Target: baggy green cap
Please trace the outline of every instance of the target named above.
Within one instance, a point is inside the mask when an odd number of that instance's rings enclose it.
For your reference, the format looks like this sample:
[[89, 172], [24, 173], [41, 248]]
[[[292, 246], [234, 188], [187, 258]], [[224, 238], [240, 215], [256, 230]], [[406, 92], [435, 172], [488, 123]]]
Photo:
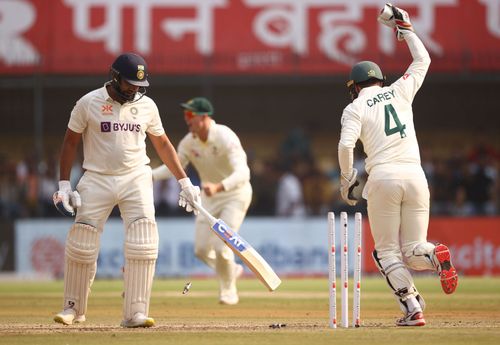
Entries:
[[350, 75], [350, 79], [347, 83], [347, 87], [351, 87], [355, 83], [361, 83], [370, 79], [376, 79], [382, 81], [386, 80], [385, 79], [380, 68], [376, 63], [369, 61], [361, 61], [352, 67]]
[[210, 101], [207, 99], [203, 97], [196, 97], [184, 103], [179, 104], [185, 109], [192, 111], [194, 114], [199, 115], [205, 115], [212, 116], [214, 111], [214, 109]]

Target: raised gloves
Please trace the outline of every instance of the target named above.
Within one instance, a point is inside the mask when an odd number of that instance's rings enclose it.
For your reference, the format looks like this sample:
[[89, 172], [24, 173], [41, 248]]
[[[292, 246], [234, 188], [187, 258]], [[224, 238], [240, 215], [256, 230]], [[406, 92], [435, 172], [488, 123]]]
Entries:
[[349, 178], [342, 173], [341, 172], [340, 183], [341, 187], [340, 185], [341, 196], [346, 203], [351, 206], [355, 206], [358, 200], [352, 195], [352, 193], [355, 187], [359, 185], [359, 182], [356, 180], [357, 176], [357, 169], [353, 169], [352, 172], [351, 176]]
[[77, 191], [72, 191], [70, 181], [64, 180], [59, 181], [59, 190], [53, 194], [53, 201], [56, 208], [62, 215], [73, 217], [76, 213], [76, 209], [81, 206], [81, 197]]
[[377, 19], [381, 23], [395, 30], [397, 38], [400, 41], [404, 40], [404, 34], [411, 31], [412, 32], [414, 31], [413, 27], [410, 21], [409, 15], [406, 11], [387, 3], [381, 11]]
[[395, 29], [394, 14], [393, 15], [392, 5], [389, 3], [387, 3], [380, 12], [379, 16], [377, 18], [378, 21], [383, 24], [389, 27], [390, 28]]
[[194, 212], [195, 216], [199, 214], [199, 212], [194, 205], [201, 203], [201, 194], [199, 186], [194, 186], [188, 177], [178, 180], [181, 187], [181, 191], [179, 195], [179, 206], [185, 208], [187, 212]]

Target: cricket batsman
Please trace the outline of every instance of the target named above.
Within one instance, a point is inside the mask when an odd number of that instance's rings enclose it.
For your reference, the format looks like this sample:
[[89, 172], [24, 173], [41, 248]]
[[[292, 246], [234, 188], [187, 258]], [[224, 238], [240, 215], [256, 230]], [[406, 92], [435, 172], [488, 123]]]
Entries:
[[[117, 57], [110, 69], [110, 80], [102, 87], [88, 93], [78, 100], [71, 113], [61, 152], [59, 189], [54, 195], [54, 203], [58, 210], [65, 215], [77, 217], [67, 236], [65, 249], [64, 294], [63, 310], [53, 318], [56, 322], [68, 325], [85, 321], [88, 297], [95, 274], [99, 248], [99, 241], [104, 225], [115, 205], [118, 205], [124, 225], [125, 236], [124, 251], [124, 291], [122, 327], [152, 327], [155, 320], [149, 316], [149, 304], [158, 250], [158, 236], [153, 199], [152, 171], [149, 165], [150, 160], [146, 154], [146, 136], [150, 140], [161, 159], [169, 168], [181, 186], [179, 205], [185, 207], [187, 211], [193, 211], [192, 205], [200, 200], [200, 189], [192, 185], [181, 166], [174, 147], [165, 133], [155, 101], [144, 95], [149, 84], [147, 64], [141, 56], [131, 53], [126, 53]], [[70, 173], [77, 149], [83, 140], [83, 167], [85, 171], [74, 191], [70, 183]]]

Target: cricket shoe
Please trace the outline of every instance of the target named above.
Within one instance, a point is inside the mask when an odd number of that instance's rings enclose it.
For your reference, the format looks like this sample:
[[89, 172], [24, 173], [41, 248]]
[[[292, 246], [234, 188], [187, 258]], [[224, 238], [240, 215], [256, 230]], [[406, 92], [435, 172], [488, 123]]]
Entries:
[[127, 320], [123, 320], [121, 323], [121, 327], [128, 328], [138, 328], [142, 327], [144, 328], [151, 327], [155, 325], [155, 322], [153, 318], [145, 316], [143, 313], [138, 312], [134, 314], [134, 315], [131, 319]]
[[237, 293], [233, 293], [235, 294], [225, 294], [220, 296], [220, 298], [219, 303], [225, 305], [234, 305], [238, 304], [239, 300], [239, 297]]
[[85, 315], [76, 315], [76, 311], [72, 308], [68, 308], [59, 313], [55, 315], [54, 320], [55, 322], [60, 323], [66, 325], [71, 325], [75, 323], [81, 323], [86, 321], [86, 319]]
[[422, 311], [414, 311], [414, 312], [406, 314], [405, 316], [397, 320], [396, 323], [397, 326], [423, 326], [426, 324]]
[[456, 289], [458, 285], [458, 276], [456, 270], [451, 261], [451, 255], [449, 250], [447, 246], [443, 244], [437, 244], [434, 251], [435, 255], [434, 256], [437, 261], [438, 272], [440, 276], [441, 285], [443, 290], [446, 294], [452, 294]]

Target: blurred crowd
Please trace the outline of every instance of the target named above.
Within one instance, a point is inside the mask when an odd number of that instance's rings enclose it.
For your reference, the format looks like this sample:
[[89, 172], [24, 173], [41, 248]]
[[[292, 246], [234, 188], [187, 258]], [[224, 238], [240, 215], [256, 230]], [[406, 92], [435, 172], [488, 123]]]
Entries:
[[[260, 159], [249, 149], [248, 156], [252, 175], [253, 199], [248, 215], [259, 216], [278, 216], [289, 217], [324, 216], [330, 210], [337, 212], [341, 210], [366, 212], [366, 203], [361, 198], [361, 191], [367, 176], [364, 170], [362, 150], [358, 148], [355, 153], [355, 166], [359, 172], [361, 187], [354, 193], [361, 200], [356, 207], [347, 207], [340, 198], [339, 187], [339, 175], [336, 156], [336, 145], [332, 145], [333, 150], [331, 159], [317, 159], [312, 152], [309, 138], [299, 129], [292, 131], [284, 140], [273, 159]], [[464, 148], [438, 155], [431, 150], [422, 147], [422, 164], [428, 179], [431, 195], [431, 215], [466, 217], [471, 216], [494, 216], [500, 214], [500, 184], [498, 176], [500, 153], [492, 147], [480, 143], [471, 149]], [[53, 205], [52, 194], [57, 190], [58, 174], [58, 154], [53, 154], [40, 162], [32, 153], [19, 160], [10, 159], [0, 154], [0, 218], [9, 219], [41, 217], [58, 217], [59, 215]], [[177, 181], [171, 179], [154, 182], [156, 210], [158, 216], [183, 216], [187, 214], [177, 205], [179, 189]], [[72, 185], [76, 186], [78, 180], [82, 174], [81, 162], [77, 162], [72, 172]], [[186, 170], [195, 184], [200, 182], [192, 168]], [[119, 212], [115, 209], [111, 216], [118, 216]]]

